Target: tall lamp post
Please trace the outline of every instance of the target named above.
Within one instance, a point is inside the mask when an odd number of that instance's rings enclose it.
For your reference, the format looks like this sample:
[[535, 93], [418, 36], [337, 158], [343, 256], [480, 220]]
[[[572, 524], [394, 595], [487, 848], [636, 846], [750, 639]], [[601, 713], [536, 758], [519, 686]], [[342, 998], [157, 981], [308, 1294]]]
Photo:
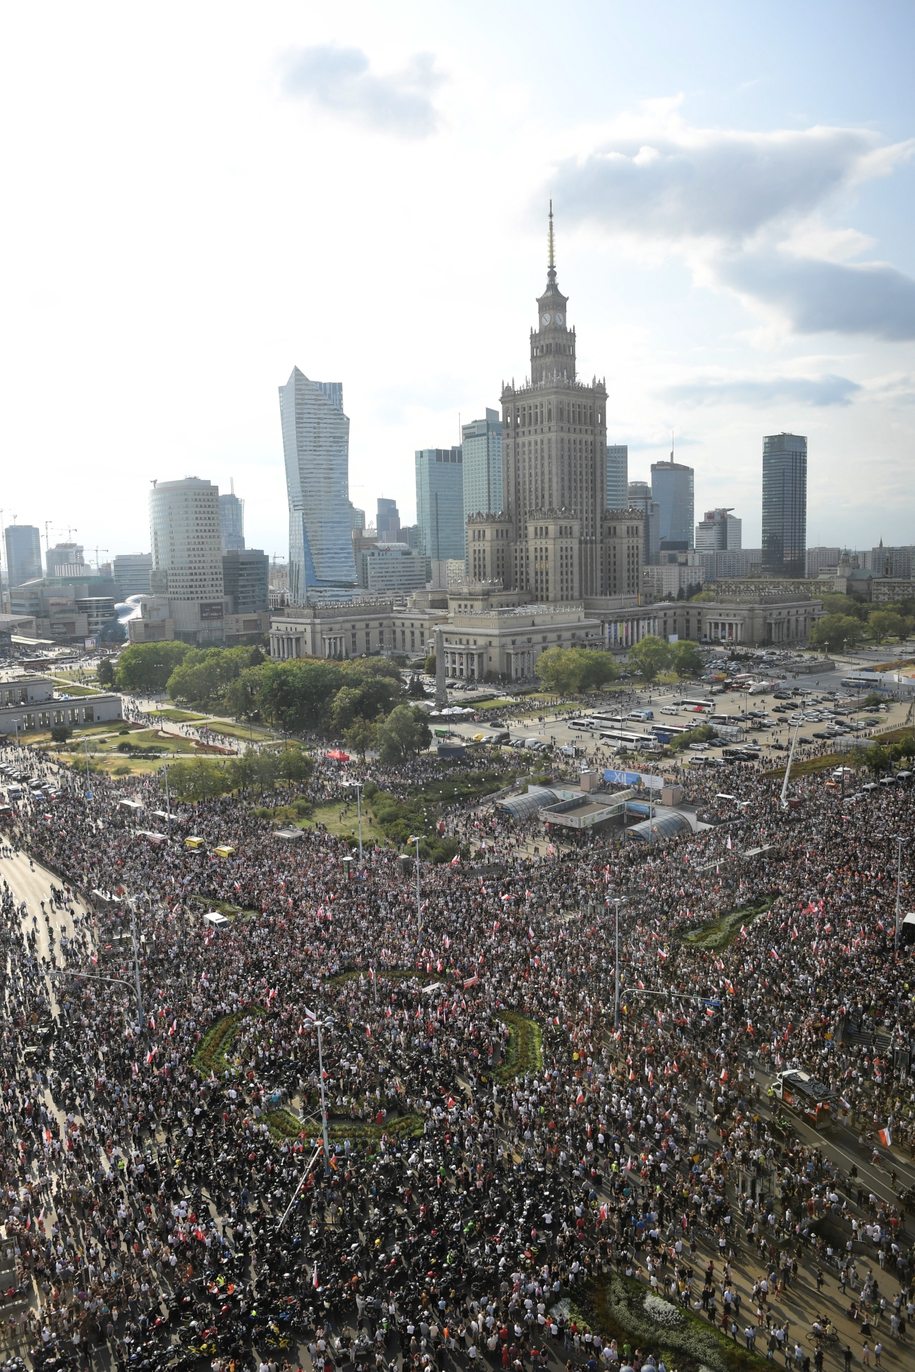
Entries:
[[901, 919], [901, 872], [902, 850], [903, 844], [908, 841], [906, 837], [897, 834], [897, 864], [894, 943], [894, 956], [898, 957]]
[[309, 1021], [315, 1025], [318, 1041], [319, 1069], [319, 1082], [322, 1117], [322, 1130], [324, 1157], [325, 1175], [329, 1177], [330, 1169], [328, 1132], [327, 1127], [327, 1116], [324, 1081], [322, 1038], [322, 1028], [333, 1028], [333, 1020], [329, 1018], [322, 1021], [315, 1012], [305, 1008], [305, 1014]]
[[619, 905], [629, 902], [627, 897], [614, 897], [613, 902], [615, 910], [614, 943], [614, 1029], [618, 1029], [619, 1025]]
[[417, 932], [418, 936], [422, 933], [422, 929], [421, 893], [420, 880], [420, 858], [419, 847], [422, 836], [410, 836], [408, 841], [416, 844], [416, 895], [417, 917]]
[[359, 862], [361, 867], [363, 860], [363, 842], [362, 831], [361, 808], [361, 795], [364, 783], [359, 781], [351, 781], [350, 783], [356, 791], [357, 799], [358, 835]]

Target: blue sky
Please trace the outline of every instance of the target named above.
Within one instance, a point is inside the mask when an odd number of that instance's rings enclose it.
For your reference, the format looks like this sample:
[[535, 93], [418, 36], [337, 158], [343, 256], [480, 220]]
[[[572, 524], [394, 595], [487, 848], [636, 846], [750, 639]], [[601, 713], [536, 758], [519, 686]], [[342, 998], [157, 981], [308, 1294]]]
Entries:
[[2, 518], [42, 524], [113, 552], [147, 549], [146, 493], [151, 478], [204, 475], [245, 497], [249, 544], [284, 553], [287, 535], [277, 390], [295, 364], [314, 379], [342, 381], [351, 427], [352, 499], [370, 510], [383, 493], [413, 517], [413, 449], [457, 442], [460, 423], [498, 404], [501, 380], [525, 376], [534, 299], [544, 285], [547, 199], [554, 198], [560, 286], [569, 297], [582, 376], [607, 376], [610, 440], [631, 443], [630, 474], [645, 478], [675, 429], [680, 456], [696, 467], [697, 510], [725, 503], [743, 517], [745, 545], [759, 545], [761, 436], [784, 429], [809, 435], [808, 543], [914, 542], [912, 481], [915, 384], [915, 123], [910, 66], [915, 24], [911, 3], [546, 3], [215, 4], [104, 5], [7, 8], [0, 20], [0, 94], [4, 125]]

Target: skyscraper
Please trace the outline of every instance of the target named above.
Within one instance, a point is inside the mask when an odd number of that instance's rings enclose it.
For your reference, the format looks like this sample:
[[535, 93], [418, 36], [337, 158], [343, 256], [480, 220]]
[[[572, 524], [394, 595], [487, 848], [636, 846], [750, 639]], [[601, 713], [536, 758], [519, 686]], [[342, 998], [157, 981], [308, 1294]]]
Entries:
[[149, 595], [152, 564], [152, 555], [147, 554], [117, 554], [113, 561], [113, 576], [122, 598], [142, 594]]
[[390, 498], [379, 498], [377, 502], [376, 523], [376, 532], [378, 543], [392, 543], [400, 541], [400, 519], [398, 507], [396, 501]]
[[352, 516], [348, 493], [348, 455], [349, 421], [342, 408], [342, 382], [323, 383], [310, 381], [296, 366], [279, 393], [290, 522], [289, 595], [292, 605], [307, 604], [309, 588], [353, 586], [356, 576], [352, 544]]
[[652, 498], [652, 490], [648, 483], [640, 480], [628, 482], [626, 503], [630, 508], [640, 511], [643, 521], [643, 564], [652, 565], [659, 563], [660, 543], [660, 512], [658, 502]]
[[73, 542], [58, 543], [53, 547], [48, 548], [46, 555], [46, 575], [51, 576], [60, 576], [75, 572], [79, 574], [88, 574], [89, 570], [85, 564], [83, 547]]
[[651, 464], [651, 485], [653, 499], [659, 504], [660, 532], [660, 550], [683, 551], [693, 548], [694, 532], [694, 468], [675, 462], [672, 450], [670, 461]]
[[697, 551], [740, 550], [742, 541], [742, 520], [733, 516], [731, 508], [720, 507], [705, 513], [704, 519], [698, 523], [696, 530], [695, 547]]
[[505, 589], [517, 589], [541, 603], [569, 602], [583, 597], [637, 592], [641, 579], [642, 519], [632, 510], [607, 510], [606, 386], [603, 380], [579, 381], [576, 375], [576, 334], [567, 324], [567, 299], [557, 286], [551, 208], [546, 291], [537, 299], [538, 327], [530, 332], [530, 376], [521, 386], [503, 384], [503, 499], [498, 514], [470, 514], [468, 533], [469, 573], [474, 580], [501, 580]]
[[173, 620], [175, 638], [188, 642], [221, 642], [224, 636], [225, 603], [221, 543], [219, 496], [218, 487], [206, 480], [191, 477], [181, 480], [154, 483], [149, 499], [152, 564], [150, 587], [152, 595], [168, 601], [168, 619]]
[[423, 554], [432, 560], [465, 559], [465, 536], [462, 449], [460, 445], [449, 448], [417, 450], [415, 454], [416, 502], [417, 519], [421, 532]]
[[610, 509], [624, 509], [628, 502], [628, 445], [607, 445], [607, 504]]
[[806, 533], [807, 437], [784, 433], [776, 435], [764, 437], [763, 461], [762, 524], [763, 568], [767, 573], [794, 578], [804, 578], [805, 569]]
[[502, 447], [503, 427], [497, 411], [486, 407], [485, 417], [462, 425], [463, 510], [465, 519], [475, 513], [496, 513], [501, 509], [503, 497], [503, 460]]
[[244, 502], [234, 495], [234, 482], [231, 493], [219, 495], [222, 552], [240, 551], [245, 549], [244, 528]]
[[9, 587], [21, 586], [24, 582], [42, 577], [42, 569], [39, 528], [33, 526], [12, 524], [5, 529], [6, 559], [6, 576]]

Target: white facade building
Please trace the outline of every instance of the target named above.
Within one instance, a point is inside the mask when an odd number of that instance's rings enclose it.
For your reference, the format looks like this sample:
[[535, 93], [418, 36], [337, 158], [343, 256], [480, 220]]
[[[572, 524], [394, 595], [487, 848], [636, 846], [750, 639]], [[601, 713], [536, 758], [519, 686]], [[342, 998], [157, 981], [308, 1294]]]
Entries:
[[155, 616], [173, 621], [173, 637], [186, 642], [221, 643], [224, 636], [224, 620], [227, 609], [224, 591], [218, 487], [208, 481], [192, 477], [181, 480], [155, 483], [150, 495], [150, 526], [153, 563], [150, 578], [151, 595], [167, 607], [166, 615]]

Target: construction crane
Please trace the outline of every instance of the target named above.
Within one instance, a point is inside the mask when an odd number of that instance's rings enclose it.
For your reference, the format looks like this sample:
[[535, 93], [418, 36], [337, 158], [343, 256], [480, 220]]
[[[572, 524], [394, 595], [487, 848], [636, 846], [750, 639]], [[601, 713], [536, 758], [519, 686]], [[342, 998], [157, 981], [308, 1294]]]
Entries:
[[102, 551], [108, 552], [109, 550], [106, 548], [102, 549], [97, 546], [94, 551], [96, 555], [95, 562], [97, 572], [99, 568], [99, 552]]

